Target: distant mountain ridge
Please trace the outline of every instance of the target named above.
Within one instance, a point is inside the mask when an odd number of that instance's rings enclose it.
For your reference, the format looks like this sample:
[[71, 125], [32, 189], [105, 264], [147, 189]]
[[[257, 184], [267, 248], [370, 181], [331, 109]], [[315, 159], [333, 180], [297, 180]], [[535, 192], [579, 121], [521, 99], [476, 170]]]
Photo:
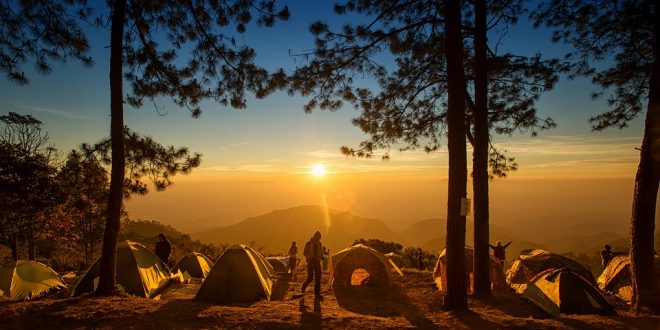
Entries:
[[[246, 243], [255, 242], [256, 246], [265, 248], [265, 252], [269, 254], [285, 253], [293, 240], [301, 247], [317, 229], [322, 232], [324, 244], [335, 253], [360, 238], [368, 239], [373, 238], [400, 243], [405, 246], [417, 246], [438, 252], [443, 249], [446, 233], [446, 220], [439, 218], [432, 218], [416, 222], [403, 229], [393, 230], [380, 220], [360, 217], [347, 212], [330, 211], [326, 212], [321, 206], [308, 205], [273, 211], [266, 214], [248, 218], [238, 223], [191, 234], [192, 237], [207, 243]], [[500, 240], [504, 244], [509, 241], [513, 242], [507, 250], [507, 259], [513, 259], [521, 250], [533, 248], [543, 248], [559, 253], [569, 252], [582, 253], [602, 248], [604, 244], [625, 239], [627, 233], [616, 233], [606, 230], [599, 233], [588, 233], [566, 228], [556, 228], [568, 230], [563, 236], [549, 235], [545, 240], [542, 234], [544, 229], [526, 234], [519, 228], [513, 230], [496, 224], [490, 224], [491, 245]], [[466, 244], [473, 245], [473, 222], [469, 219], [466, 224]], [[579, 228], [581, 223], [576, 223], [574, 228]], [[586, 228], [598, 229], [598, 227], [588, 226]]]
[[379, 220], [359, 217], [346, 212], [326, 211], [320, 206], [308, 205], [273, 211], [260, 216], [252, 217], [233, 225], [213, 229], [193, 234], [191, 236], [207, 243], [249, 243], [256, 240], [256, 246], [265, 248], [266, 253], [285, 253], [292, 241], [296, 241], [302, 251], [303, 244], [318, 230], [322, 233], [322, 241], [325, 246], [336, 252], [348, 246], [355, 240], [361, 238], [376, 238], [388, 241], [395, 241], [400, 242], [401, 238], [392, 231], [386, 224]]

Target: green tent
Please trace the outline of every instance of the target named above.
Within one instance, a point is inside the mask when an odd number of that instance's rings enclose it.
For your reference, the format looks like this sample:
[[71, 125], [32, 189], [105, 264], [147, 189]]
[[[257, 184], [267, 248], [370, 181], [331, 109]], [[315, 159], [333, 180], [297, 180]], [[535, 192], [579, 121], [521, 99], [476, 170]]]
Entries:
[[190, 277], [201, 278], [206, 278], [208, 274], [213, 267], [213, 262], [208, 259], [207, 257], [202, 254], [194, 252], [185, 256], [175, 265], [173, 269], [173, 274], [180, 270], [183, 274], [187, 273]]
[[218, 259], [210, 272], [202, 284], [195, 299], [224, 302], [246, 302], [255, 301], [261, 298], [270, 299], [273, 283], [271, 279], [271, 274], [274, 274], [272, 267], [263, 256], [248, 246], [241, 244], [237, 244], [228, 248]]
[[523, 298], [533, 303], [546, 312], [551, 315], [564, 314], [613, 314], [614, 310], [607, 300], [599, 291], [595, 286], [571, 269], [567, 268], [560, 269], [550, 269], [542, 272], [532, 279], [528, 284], [522, 294]]
[[[597, 280], [598, 286], [602, 291], [611, 292], [621, 299], [628, 303], [631, 303], [633, 294], [630, 261], [630, 257], [627, 255], [620, 255], [614, 257], [609, 263]], [[660, 258], [656, 257], [654, 258], [655, 266], [655, 280], [656, 286], [660, 286]]]
[[289, 257], [268, 257], [264, 258], [266, 259], [276, 272], [281, 273], [287, 272], [288, 268], [289, 261]]
[[[154, 296], [169, 283], [171, 276], [170, 271], [156, 255], [143, 245], [135, 242], [125, 241], [119, 244], [117, 249], [116, 270], [116, 278], [117, 284], [122, 286], [128, 294], [149, 298]], [[78, 296], [84, 293], [91, 293], [96, 289], [98, 282], [100, 263], [100, 257], [88, 270], [73, 290], [72, 296]]]
[[541, 249], [530, 249], [521, 251], [513, 263], [511, 267], [507, 272], [506, 281], [517, 293], [522, 293], [525, 289], [529, 281], [538, 274], [548, 269], [552, 269], [569, 268], [581, 276], [592, 284], [596, 283], [592, 273], [580, 263], [566, 257]]
[[28, 300], [41, 297], [53, 292], [66, 288], [61, 278], [53, 269], [39, 262], [23, 260], [19, 260], [9, 263], [0, 269], [0, 296], [12, 300]]

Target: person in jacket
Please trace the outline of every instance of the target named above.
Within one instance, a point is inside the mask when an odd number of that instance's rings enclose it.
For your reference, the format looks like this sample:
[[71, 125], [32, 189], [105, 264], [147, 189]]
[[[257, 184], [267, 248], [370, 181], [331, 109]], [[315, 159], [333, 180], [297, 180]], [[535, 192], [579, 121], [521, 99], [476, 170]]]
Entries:
[[288, 270], [292, 276], [293, 278], [295, 275], [295, 270], [297, 263], [297, 257], [298, 249], [297, 245], [295, 241], [293, 241], [288, 251], [289, 261]]
[[160, 233], [158, 237], [159, 241], [156, 243], [155, 250], [155, 254], [167, 265], [169, 261], [169, 259], [171, 252], [172, 247], [171, 244], [164, 233]]
[[317, 230], [310, 240], [305, 245], [303, 254], [306, 259], [307, 265], [307, 280], [302, 284], [301, 291], [303, 296], [308, 285], [314, 280], [315, 284], [314, 292], [317, 299], [322, 299], [321, 290], [321, 278], [322, 272], [321, 267], [321, 263], [324, 257], [323, 254], [323, 247], [320, 241], [321, 237], [321, 233]]

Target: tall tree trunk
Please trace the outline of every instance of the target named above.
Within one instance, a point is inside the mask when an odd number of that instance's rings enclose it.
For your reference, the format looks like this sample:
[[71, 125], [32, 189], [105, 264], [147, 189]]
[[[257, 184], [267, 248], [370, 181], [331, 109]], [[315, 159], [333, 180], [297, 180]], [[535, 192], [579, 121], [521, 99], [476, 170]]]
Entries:
[[655, 17], [653, 53], [653, 63], [649, 86], [648, 106], [645, 121], [644, 134], [640, 154], [640, 161], [636, 176], [631, 225], [631, 245], [630, 252], [633, 280], [633, 310], [636, 312], [653, 311], [660, 314], [660, 301], [657, 297], [655, 290], [654, 275], [654, 239], [656, 204], [660, 177], [660, 41], [660, 6], [659, 1], [655, 1], [654, 13]]
[[463, 65], [463, 43], [461, 33], [461, 0], [447, 0], [444, 5], [445, 27], [445, 47], [447, 58], [447, 81], [448, 103], [447, 116], [449, 161], [448, 180], [447, 221], [446, 253], [447, 259], [447, 291], [444, 302], [444, 309], [449, 310], [467, 310], [467, 301], [465, 264], [465, 236], [466, 232], [465, 215], [461, 213], [461, 202], [467, 195], [467, 169], [465, 113], [465, 79]]
[[98, 289], [94, 292], [98, 295], [109, 295], [115, 292], [116, 253], [118, 237], [120, 226], [120, 220], [123, 192], [125, 165], [124, 142], [124, 122], [123, 117], [122, 64], [123, 37], [126, 5], [126, 0], [115, 0], [112, 17], [110, 69], [111, 111], [111, 148], [112, 152], [111, 179], [107, 207], [107, 213], [100, 265]]
[[17, 237], [15, 234], [11, 234], [9, 238], [10, 249], [11, 249], [13, 261], [17, 261], [18, 259], [18, 246]]
[[28, 260], [35, 260], [35, 251], [34, 244], [33, 231], [30, 225], [28, 225], [26, 229], [26, 236], [28, 248]]
[[473, 171], [474, 213], [474, 277], [473, 288], [475, 296], [486, 296], [491, 294], [489, 270], [489, 198], [488, 157], [489, 131], [487, 107], [488, 80], [487, 82], [487, 29], [486, 25], [487, 13], [486, 0], [475, 0], [475, 35], [474, 40], [475, 56], [474, 60], [475, 80], [474, 132]]

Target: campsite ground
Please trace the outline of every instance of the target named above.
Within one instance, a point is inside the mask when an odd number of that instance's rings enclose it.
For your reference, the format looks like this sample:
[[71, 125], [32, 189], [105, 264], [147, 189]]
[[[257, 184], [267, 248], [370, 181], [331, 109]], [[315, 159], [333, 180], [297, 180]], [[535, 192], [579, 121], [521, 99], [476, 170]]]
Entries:
[[303, 275], [296, 282], [280, 278], [274, 288], [272, 301], [261, 301], [250, 304], [221, 305], [188, 299], [191, 287], [180, 288], [177, 294], [165, 294], [158, 300], [135, 298], [97, 298], [93, 297], [65, 298], [66, 292], [53, 297], [29, 302], [0, 302], [0, 328], [7, 329], [102, 328], [138, 328], [155, 329], [178, 328], [236, 328], [240, 329], [263, 328], [271, 329], [286, 328], [336, 328], [359, 329], [408, 328], [463, 328], [484, 329], [507, 328], [544, 329], [550, 328], [611, 329], [660, 329], [660, 316], [633, 316], [620, 305], [616, 316], [572, 316], [548, 317], [514, 295], [497, 296], [486, 300], [470, 300], [470, 312], [451, 313], [441, 310], [442, 294], [435, 289], [429, 272], [406, 271], [403, 278], [397, 276], [394, 287], [389, 289], [359, 287], [336, 291], [324, 286], [324, 301], [315, 301], [311, 288], [304, 299], [292, 299], [293, 295], [298, 292]]

